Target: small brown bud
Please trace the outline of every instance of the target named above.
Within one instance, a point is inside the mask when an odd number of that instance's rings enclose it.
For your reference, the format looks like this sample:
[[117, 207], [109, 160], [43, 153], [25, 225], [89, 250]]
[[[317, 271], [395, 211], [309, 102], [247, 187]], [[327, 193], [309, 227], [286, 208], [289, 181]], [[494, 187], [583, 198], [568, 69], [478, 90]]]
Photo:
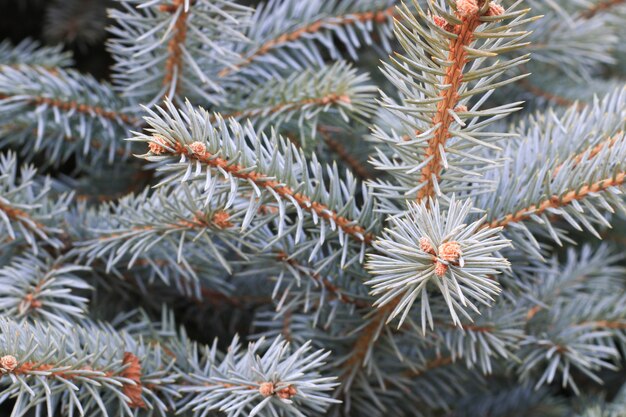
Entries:
[[428, 238], [424, 237], [421, 237], [419, 241], [420, 249], [424, 252], [431, 254], [435, 253], [434, 249]]
[[0, 366], [1, 370], [8, 372], [10, 372], [14, 370], [17, 366], [17, 360], [14, 356], [10, 355], [6, 355], [0, 358]]
[[225, 211], [221, 210], [216, 212], [215, 212], [212, 217], [211, 222], [216, 226], [222, 229], [224, 229], [229, 228], [233, 226], [233, 224], [230, 220], [230, 215]]
[[478, 13], [479, 9], [477, 0], [457, 0], [456, 4], [458, 13], [462, 17], [469, 17], [474, 15]]
[[159, 155], [167, 151], [165, 147], [167, 144], [166, 140], [163, 138], [157, 135], [153, 136], [153, 142], [148, 143], [149, 151], [155, 155]]
[[265, 397], [268, 397], [274, 394], [274, 384], [271, 382], [264, 382], [260, 384], [259, 389], [260, 394]]
[[432, 19], [435, 24], [436, 25], [444, 29], [445, 29], [448, 24], [448, 23], [446, 19], [442, 17], [437, 15], [434, 15], [433, 14]]
[[464, 113], [468, 111], [468, 110], [467, 106], [463, 105], [458, 105], [454, 110], [455, 113]]
[[487, 13], [487, 16], [499, 16], [505, 13], [505, 9], [501, 5], [491, 2], [489, 6], [489, 9]]
[[449, 262], [453, 262], [458, 260], [461, 255], [461, 247], [459, 243], [455, 241], [452, 241], [441, 244], [438, 249], [438, 256], [443, 260]]
[[439, 261], [437, 261], [435, 265], [435, 274], [440, 277], [443, 277], [445, 274], [448, 268], [449, 267], [445, 264]]
[[297, 390], [292, 386], [291, 385], [287, 387], [278, 391], [277, 395], [281, 398], [284, 399], [289, 399], [293, 397], [297, 394]]
[[196, 141], [189, 145], [189, 147], [195, 155], [204, 155], [206, 152], [206, 146], [203, 142]]

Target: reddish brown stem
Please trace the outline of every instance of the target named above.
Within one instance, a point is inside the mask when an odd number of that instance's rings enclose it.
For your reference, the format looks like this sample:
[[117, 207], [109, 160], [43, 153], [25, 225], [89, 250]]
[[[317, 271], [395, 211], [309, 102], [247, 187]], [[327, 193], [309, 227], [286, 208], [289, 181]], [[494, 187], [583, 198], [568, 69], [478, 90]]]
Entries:
[[459, 90], [463, 81], [463, 71], [468, 61], [466, 48], [474, 41], [474, 32], [482, 22], [480, 20], [480, 13], [462, 18], [462, 23], [454, 28], [458, 38], [450, 40], [448, 56], [448, 61], [452, 63], [446, 70], [445, 76], [442, 84], [450, 86], [440, 93], [441, 100], [437, 105], [437, 110], [433, 120], [433, 126], [437, 126], [425, 152], [425, 157], [430, 160], [421, 170], [420, 182], [425, 185], [419, 190], [417, 197], [418, 201], [435, 196], [435, 185], [432, 177], [439, 179], [443, 168], [443, 163], [439, 148], [445, 146], [446, 142], [451, 136], [449, 131], [454, 119], [450, 112], [456, 108], [459, 98]]
[[173, 35], [168, 44], [168, 57], [165, 63], [165, 74], [163, 80], [163, 86], [170, 86], [173, 81], [177, 84], [169, 90], [177, 94], [179, 86], [178, 80], [183, 69], [183, 52], [182, 48], [186, 40], [187, 34], [187, 26], [188, 12], [183, 9], [184, 5], [184, 0], [173, 0], [172, 5], [162, 5], [161, 10], [165, 12], [172, 13], [180, 8], [182, 9], [173, 26]]
[[35, 220], [26, 212], [20, 209], [15, 208], [9, 205], [4, 204], [0, 201], [0, 211], [2, 211], [6, 214], [8, 218], [21, 224], [26, 228], [33, 231], [46, 229], [45, 225]]
[[[589, 160], [597, 156], [600, 152], [606, 148], [610, 148], [614, 146], [617, 141], [619, 137], [624, 132], [621, 132], [617, 135], [602, 142], [589, 149], [587, 149], [574, 157], [574, 167], [580, 164], [585, 157], [588, 161]], [[559, 165], [554, 171], [553, 176], [556, 176], [561, 169], [562, 169], [563, 165]]]
[[308, 25], [291, 32], [285, 33], [274, 39], [268, 41], [260, 46], [242, 62], [234, 67], [222, 70], [219, 74], [220, 77], [225, 77], [247, 66], [260, 57], [269, 53], [274, 49], [299, 39], [307, 34], [312, 34], [317, 32], [325, 26], [344, 26], [360, 22], [366, 22], [371, 21], [379, 24], [384, 22], [394, 15], [394, 11], [395, 5], [384, 10], [356, 13], [345, 16], [334, 16], [330, 18], [320, 19]]
[[[575, 101], [549, 92], [542, 89], [532, 84], [526, 79], [523, 79], [518, 82], [521, 87], [536, 96], [543, 98], [556, 104], [560, 106], [567, 107], [574, 105]], [[585, 106], [581, 103], [578, 108], [582, 108]]]
[[[431, 177], [439, 178], [443, 167], [439, 147], [444, 145], [450, 136], [449, 129], [454, 119], [448, 112], [456, 107], [459, 99], [459, 90], [463, 81], [463, 71], [468, 61], [466, 48], [474, 41], [474, 32], [481, 24], [479, 12], [475, 14], [461, 18], [462, 23], [453, 28], [458, 37], [450, 40], [448, 58], [451, 64], [446, 70], [446, 74], [442, 84], [450, 86], [441, 92], [441, 100], [437, 106], [437, 111], [433, 119], [433, 126], [438, 126], [429, 142], [425, 156], [431, 160], [422, 168], [420, 181], [425, 185], [419, 190], [417, 197], [418, 201], [435, 195], [435, 186]], [[349, 359], [345, 363], [345, 372], [344, 376], [353, 374], [354, 370], [361, 368], [375, 339], [390, 315], [400, 302], [402, 297], [398, 296], [376, 311], [374, 316], [359, 334]]]
[[500, 227], [505, 227], [511, 223], [520, 222], [526, 220], [533, 215], [539, 215], [551, 208], [557, 208], [565, 206], [576, 200], [580, 200], [592, 193], [596, 193], [604, 191], [611, 187], [619, 186], [623, 184], [626, 178], [626, 172], [621, 172], [610, 178], [604, 179], [592, 184], [582, 186], [578, 189], [570, 191], [561, 196], [555, 195], [535, 205], [530, 206], [496, 220], [485, 226], [493, 228]]
[[[357, 299], [346, 295], [342, 293], [340, 288], [335, 285], [327, 279], [316, 273], [307, 273], [312, 279], [323, 286], [330, 294], [333, 298], [347, 304], [352, 304], [360, 308], [370, 307], [370, 304], [366, 301]], [[277, 259], [289, 264], [296, 268], [301, 267], [295, 259], [289, 259], [288, 256], [285, 252], [279, 252]]]
[[[46, 97], [35, 96], [28, 99], [28, 102], [37, 106], [44, 104], [53, 107], [66, 111], [72, 110], [76, 112], [85, 114], [96, 115], [110, 120], [119, 121], [129, 124], [138, 124], [139, 119], [97, 106], [82, 104], [72, 101], [66, 101], [54, 99]], [[0, 94], [0, 100], [6, 99], [10, 97], [10, 95]]]
[[453, 363], [453, 359], [450, 357], [438, 357], [433, 360], [427, 363], [424, 369], [416, 370], [408, 370], [402, 374], [403, 376], [411, 378], [417, 377], [422, 375], [426, 372], [433, 369], [449, 365]]
[[599, 13], [606, 11], [618, 5], [622, 4], [626, 2], [626, 0], [604, 0], [606, 1], [601, 1], [595, 5], [580, 14], [583, 18], [588, 19], [592, 18]]
[[292, 201], [292, 199], [304, 210], [315, 214], [319, 217], [333, 222], [346, 233], [358, 241], [369, 244], [373, 241], [374, 235], [367, 232], [365, 228], [355, 223], [354, 221], [341, 216], [323, 204], [313, 201], [307, 196], [300, 193], [296, 193], [293, 189], [261, 173], [251, 171], [246, 167], [236, 164], [232, 164], [228, 160], [218, 157], [206, 151], [200, 154], [191, 151], [180, 144], [176, 144], [173, 155], [185, 155], [190, 159], [195, 159], [205, 164], [216, 168], [220, 168], [237, 178], [251, 181], [260, 187], [273, 189], [275, 193], [287, 201]]
[[364, 164], [352, 155], [348, 151], [345, 147], [331, 136], [327, 128], [319, 126], [318, 130], [330, 150], [336, 153], [350, 168], [360, 179], [368, 179], [372, 178], [371, 173], [365, 168]]
[[[351, 104], [350, 96], [331, 93], [326, 96], [319, 98], [309, 98], [294, 102], [280, 103], [268, 108], [251, 109], [222, 114], [223, 119], [234, 118], [238, 119], [245, 118], [250, 118], [258, 116], [265, 113], [270, 114], [274, 114], [282, 111], [286, 109], [299, 109], [309, 105], [314, 105], [323, 106], [331, 104], [342, 103]], [[215, 121], [215, 117], [210, 120]]]
[[[56, 366], [52, 364], [31, 362], [25, 362], [11, 371], [4, 370], [17, 376], [22, 375], [28, 375], [37, 372], [47, 372], [46, 378], [59, 378], [67, 380], [72, 380], [78, 377], [85, 379], [93, 379], [105, 377], [112, 377], [117, 375], [132, 380], [134, 384], [123, 383], [122, 388], [123, 393], [129, 398], [129, 406], [135, 408], [145, 408], [146, 404], [141, 397], [142, 386], [141, 379], [141, 365], [139, 359], [133, 354], [129, 352], [124, 352], [122, 364], [127, 366], [118, 374], [108, 371], [97, 371], [90, 367], [84, 367], [78, 370], [66, 370], [52, 371]], [[77, 371], [87, 371], [85, 370], [99, 372], [96, 376]]]

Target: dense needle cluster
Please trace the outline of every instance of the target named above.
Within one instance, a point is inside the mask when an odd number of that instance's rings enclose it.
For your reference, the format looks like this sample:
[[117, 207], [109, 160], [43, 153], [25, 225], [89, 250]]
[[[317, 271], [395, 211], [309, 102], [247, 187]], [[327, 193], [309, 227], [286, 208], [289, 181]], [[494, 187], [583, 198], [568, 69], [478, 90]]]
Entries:
[[[270, 416], [620, 417], [626, 415], [626, 263], [625, 259], [626, 105], [626, 0], [109, 0], [105, 2], [29, 0], [15, 8], [30, 17], [45, 16], [44, 38], [63, 43], [46, 47], [34, 39], [0, 45], [0, 404], [14, 416]], [[99, 45], [114, 64], [85, 73], [83, 45]]]

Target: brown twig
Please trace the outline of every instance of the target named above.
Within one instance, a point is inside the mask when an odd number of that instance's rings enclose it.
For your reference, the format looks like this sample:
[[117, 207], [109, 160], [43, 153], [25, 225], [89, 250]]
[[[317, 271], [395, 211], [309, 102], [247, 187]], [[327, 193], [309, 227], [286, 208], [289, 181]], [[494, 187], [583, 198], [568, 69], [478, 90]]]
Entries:
[[605, 320], [598, 320], [600, 321], [596, 321], [587, 323], [582, 323], [584, 324], [588, 324], [594, 327], [599, 328], [604, 328], [618, 330], [626, 329], [626, 321], [622, 320], [613, 321]]
[[[68, 369], [53, 371], [57, 366], [47, 363], [25, 362], [11, 370], [4, 369], [3, 371], [17, 376], [21, 375], [25, 375], [46, 373], [45, 377], [49, 378], [70, 380], [70, 381], [78, 377], [82, 379], [98, 379], [104, 377], [113, 377], [117, 375], [131, 380], [134, 384], [122, 383], [122, 391], [129, 399], [128, 406], [135, 408], [145, 408], [146, 404], [141, 397], [142, 386], [141, 379], [141, 365], [139, 359], [133, 354], [129, 352], [124, 352], [122, 364], [127, 366], [118, 374], [108, 371], [97, 371], [90, 367], [85, 367], [75, 370]], [[97, 374], [93, 375], [83, 371], [97, 372]]]
[[318, 127], [318, 131], [330, 150], [336, 153], [350, 168], [358, 177], [364, 180], [372, 178], [372, 175], [364, 165], [364, 164], [352, 155], [350, 153], [345, 147], [331, 136], [329, 127], [323, 126]]
[[[432, 176], [439, 177], [443, 167], [439, 147], [444, 146], [446, 141], [450, 138], [449, 128], [454, 119], [448, 112], [456, 108], [459, 98], [459, 92], [463, 79], [463, 71], [468, 60], [466, 48], [470, 45], [474, 38], [474, 32], [481, 24], [479, 12], [461, 18], [462, 23], [451, 29], [458, 35], [455, 39], [450, 39], [449, 46], [448, 60], [453, 63], [447, 68], [443, 85], [450, 85], [441, 94], [442, 99], [437, 106], [437, 111], [433, 119], [433, 126], [439, 125], [429, 143], [426, 153], [426, 158], [431, 158], [421, 171], [421, 182], [425, 184], [418, 192], [417, 199], [419, 201], [434, 195], [435, 191]], [[370, 321], [359, 334], [350, 356], [344, 366], [345, 371], [344, 376], [352, 375], [355, 371], [361, 368], [375, 340], [391, 314], [401, 301], [402, 297], [396, 297], [376, 311]]]
[[267, 54], [271, 51], [276, 48], [297, 40], [307, 34], [312, 34], [317, 32], [324, 27], [333, 26], [343, 26], [352, 24], [358, 22], [367, 22], [382, 23], [394, 16], [394, 11], [395, 5], [383, 10], [355, 13], [345, 16], [333, 16], [329, 18], [320, 19], [308, 25], [288, 33], [281, 34], [279, 37], [267, 41], [259, 47], [242, 62], [235, 66], [230, 68], [226, 68], [219, 73], [219, 77], [225, 77], [247, 66], [260, 57]]
[[[307, 271], [304, 272], [311, 277], [315, 281], [321, 285], [331, 294], [333, 298], [338, 300], [343, 303], [356, 305], [355, 306], [361, 308], [369, 307], [371, 305], [367, 301], [354, 298], [342, 293], [341, 289], [328, 280], [317, 273], [310, 273]], [[284, 252], [279, 252], [277, 258], [280, 262], [285, 262], [298, 269], [301, 269], [301, 265], [294, 259], [289, 259], [288, 254]]]
[[172, 153], [168, 150], [164, 151], [173, 155], [184, 155], [190, 159], [196, 160], [213, 167], [222, 169], [237, 178], [248, 180], [263, 188], [271, 188], [278, 195], [288, 201], [294, 201], [304, 210], [315, 214], [319, 217], [333, 222], [347, 234], [356, 240], [370, 245], [375, 235], [371, 234], [362, 226], [357, 224], [353, 221], [340, 215], [323, 204], [314, 201], [309, 197], [300, 193], [296, 193], [293, 189], [261, 173], [255, 171], [251, 171], [246, 167], [232, 163], [225, 159], [216, 156], [206, 151], [200, 153], [194, 152], [178, 143], [176, 143]]
[[621, 4], [626, 3], [626, 0], [604, 0], [606, 1], [601, 1], [588, 9], [581, 14], [582, 17], [586, 19], [591, 19], [596, 15], [601, 12], [607, 11], [613, 7]]
[[585, 185], [575, 190], [570, 191], [561, 196], [555, 195], [537, 204], [532, 205], [505, 216], [490, 223], [484, 226], [493, 228], [500, 227], [505, 227], [512, 223], [520, 222], [526, 220], [533, 215], [539, 215], [551, 208], [557, 208], [565, 206], [576, 200], [580, 200], [586, 197], [590, 194], [604, 191], [611, 187], [619, 186], [623, 184], [626, 178], [626, 172], [620, 172], [609, 178], [604, 179], [592, 184]]
[[[555, 94], [544, 90], [537, 86], [531, 83], [527, 79], [523, 79], [517, 82], [522, 88], [536, 96], [543, 98], [556, 104], [564, 107], [568, 107], [576, 103], [575, 101]], [[580, 103], [578, 107], [580, 109], [584, 107], [584, 104]]]
[[[82, 104], [75, 101], [67, 101], [38, 96], [34, 96], [25, 100], [34, 106], [45, 105], [58, 108], [65, 111], [69, 111], [71, 110], [80, 113], [98, 116], [110, 120], [123, 122], [127, 124], [136, 125], [141, 120], [136, 118], [97, 106]], [[12, 96], [10, 95], [0, 94], [0, 100], [4, 100]]]
[[423, 369], [415, 370], [408, 370], [403, 373], [403, 377], [413, 378], [418, 377], [422, 375], [426, 372], [430, 370], [449, 365], [453, 363], [452, 357], [443, 357], [439, 356], [433, 360], [428, 362]]
[[[299, 109], [309, 105], [314, 105], [323, 106], [340, 103], [350, 104], [351, 100], [349, 96], [345, 95], [340, 95], [333, 93], [331, 93], [323, 97], [317, 98], [309, 98], [292, 102], [279, 103], [269, 108], [257, 108], [221, 114], [223, 119], [234, 118], [238, 119], [247, 118], [252, 118], [264, 114], [275, 114], [283, 111], [286, 109]], [[215, 121], [215, 117], [213, 116], [210, 121]]]
[[462, 23], [454, 28], [457, 38], [450, 39], [448, 57], [448, 61], [452, 63], [447, 69], [442, 84], [450, 86], [441, 92], [440, 96], [442, 100], [438, 102], [436, 114], [433, 118], [433, 126], [440, 125], [433, 133], [425, 153], [425, 157], [430, 160], [421, 170], [420, 182], [425, 185], [419, 190], [417, 197], [418, 201], [434, 196], [435, 192], [434, 178], [440, 178], [443, 165], [440, 149], [451, 136], [449, 129], [454, 120], [450, 112], [454, 110], [457, 106], [460, 95], [459, 90], [463, 81], [463, 71], [468, 61], [468, 53], [466, 49], [474, 39], [474, 32], [481, 23], [479, 12], [462, 19]]
[[[615, 136], [604, 141], [598, 144], [591, 148], [585, 150], [574, 157], [574, 167], [580, 164], [584, 159], [589, 160], [597, 156], [600, 152], [606, 148], [610, 148], [614, 146], [617, 141], [619, 137], [624, 132], [620, 132]], [[563, 165], [559, 165], [553, 172], [553, 176], [556, 176], [563, 167]]]
[[20, 209], [15, 208], [9, 205], [5, 204], [0, 201], [0, 211], [4, 212], [8, 218], [21, 224], [26, 228], [32, 231], [45, 230], [46, 226], [32, 218], [28, 213]]
[[[183, 9], [180, 12], [172, 29], [173, 35], [169, 42], [167, 47], [168, 51], [168, 56], [165, 63], [165, 74], [163, 80], [163, 85], [168, 86], [174, 81], [176, 72], [179, 78], [183, 64], [183, 48], [187, 35], [187, 26], [188, 12]], [[172, 5], [161, 5], [161, 11], [173, 13], [179, 8], [184, 8], [184, 0], [173, 0]], [[178, 93], [179, 85], [177, 77], [175, 86], [169, 90]]]
[[42, 68], [54, 75], [58, 75], [59, 73], [61, 68], [56, 66], [35, 65], [31, 64], [17, 63], [19, 64], [0, 64], [0, 71], [4, 69], [5, 68], [9, 68], [13, 69], [18, 70], [22, 67], [26, 67], [36, 69], [38, 68]]

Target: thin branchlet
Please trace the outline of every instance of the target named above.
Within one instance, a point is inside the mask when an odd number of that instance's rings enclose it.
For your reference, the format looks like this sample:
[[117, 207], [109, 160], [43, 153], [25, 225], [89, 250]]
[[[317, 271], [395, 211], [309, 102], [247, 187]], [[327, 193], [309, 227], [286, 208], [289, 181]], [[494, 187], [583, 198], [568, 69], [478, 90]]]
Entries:
[[[114, 121], [120, 121], [132, 125], [137, 125], [140, 119], [121, 113], [98, 106], [81, 103], [74, 101], [67, 101], [46, 97], [41, 97], [36, 96], [28, 98], [28, 102], [34, 106], [44, 105], [56, 108], [65, 111], [72, 111], [104, 118]], [[0, 94], [0, 101], [11, 97], [10, 95]]]
[[[461, 23], [455, 26], [454, 32], [458, 36], [449, 40], [449, 48], [448, 59], [451, 64], [446, 70], [443, 85], [449, 86], [441, 92], [441, 100], [437, 106], [437, 111], [433, 119], [433, 125], [438, 126], [429, 142], [425, 157], [430, 161], [422, 168], [420, 180], [424, 185], [419, 191], [417, 197], [418, 201], [433, 197], [435, 193], [435, 187], [434, 182], [440, 175], [443, 165], [439, 149], [450, 137], [449, 127], [454, 120], [449, 111], [457, 107], [459, 98], [459, 89], [463, 80], [463, 71], [467, 63], [467, 47], [472, 43], [475, 30], [482, 24], [480, 17], [480, 7], [461, 16]], [[391, 314], [402, 300], [399, 296], [377, 310], [375, 314], [359, 334], [349, 357], [344, 366], [344, 378], [354, 374], [354, 369], [360, 369], [373, 346], [373, 342], [377, 337]]]
[[307, 25], [288, 33], [284, 33], [277, 37], [266, 41], [252, 52], [241, 62], [234, 66], [226, 68], [219, 73], [220, 77], [225, 77], [248, 66], [261, 57], [270, 53], [276, 49], [289, 43], [298, 41], [304, 36], [308, 34], [313, 34], [329, 26], [347, 26], [359, 22], [363, 23], [370, 22], [380, 24], [388, 21], [390, 18], [395, 16], [394, 12], [395, 6], [381, 10], [369, 11], [354, 13], [344, 16], [333, 16], [317, 20]]
[[581, 13], [581, 16], [586, 19], [590, 19], [596, 16], [597, 14], [610, 11], [613, 8], [619, 5], [626, 3], [626, 0], [602, 0], [588, 8], [588, 9]]
[[245, 167], [230, 162], [207, 151], [199, 153], [194, 152], [177, 142], [171, 152], [163, 147], [163, 152], [166, 154], [176, 155], [180, 156], [184, 155], [190, 159], [199, 161], [210, 166], [221, 169], [237, 178], [251, 181], [261, 187], [265, 187], [273, 189], [282, 198], [295, 200], [302, 209], [311, 212], [315, 212], [320, 218], [331, 220], [348, 235], [361, 242], [371, 245], [374, 235], [366, 230], [363, 226], [353, 223], [355, 222], [340, 215], [321, 203], [314, 201], [309, 197], [295, 191], [289, 187], [273, 179], [255, 171], [251, 171]]
[[447, 67], [442, 84], [447, 87], [441, 91], [436, 113], [433, 119], [433, 126], [437, 126], [425, 152], [425, 157], [428, 161], [421, 170], [420, 183], [424, 184], [417, 194], [417, 202], [435, 196], [435, 182], [439, 179], [444, 165], [440, 151], [440, 147], [444, 147], [451, 136], [450, 127], [455, 120], [451, 113], [457, 107], [460, 96], [460, 88], [463, 82], [463, 73], [468, 61], [468, 54], [467, 49], [474, 39], [474, 31], [482, 24], [478, 4], [475, 10], [470, 10], [462, 15], [461, 19], [462, 23], [454, 26], [455, 38], [449, 40], [448, 61], [452, 64]]
[[183, 51], [184, 44], [187, 36], [187, 21], [189, 12], [184, 8], [185, 0], [173, 0], [172, 5], [162, 5], [161, 10], [165, 12], [172, 13], [179, 8], [180, 10], [172, 29], [174, 33], [167, 46], [168, 55], [165, 64], [165, 70], [163, 80], [163, 85], [169, 88], [168, 92], [175, 94], [179, 91], [179, 78], [184, 64]]
[[[291, 110], [298, 109], [308, 106], [324, 106], [337, 104], [339, 103], [350, 104], [352, 99], [347, 95], [338, 95], [334, 93], [329, 94], [318, 98], [309, 98], [297, 101], [291, 102], [280, 103], [270, 107], [259, 108], [255, 109], [249, 109], [222, 114], [221, 117], [226, 119], [230, 118], [243, 119], [256, 117], [260, 115], [271, 115], [283, 112], [287, 109]], [[214, 117], [212, 121], [216, 120]]]
[[496, 228], [497, 227], [505, 227], [512, 223], [521, 222], [528, 219], [534, 215], [539, 215], [550, 209], [554, 209], [566, 206], [575, 201], [581, 200], [591, 195], [605, 191], [611, 188], [623, 185], [626, 179], [626, 172], [618, 172], [613, 176], [596, 182], [591, 184], [584, 185], [577, 189], [566, 192], [560, 195], [554, 195], [540, 202], [521, 209], [514, 213], [507, 214], [489, 223], [486, 227]]

